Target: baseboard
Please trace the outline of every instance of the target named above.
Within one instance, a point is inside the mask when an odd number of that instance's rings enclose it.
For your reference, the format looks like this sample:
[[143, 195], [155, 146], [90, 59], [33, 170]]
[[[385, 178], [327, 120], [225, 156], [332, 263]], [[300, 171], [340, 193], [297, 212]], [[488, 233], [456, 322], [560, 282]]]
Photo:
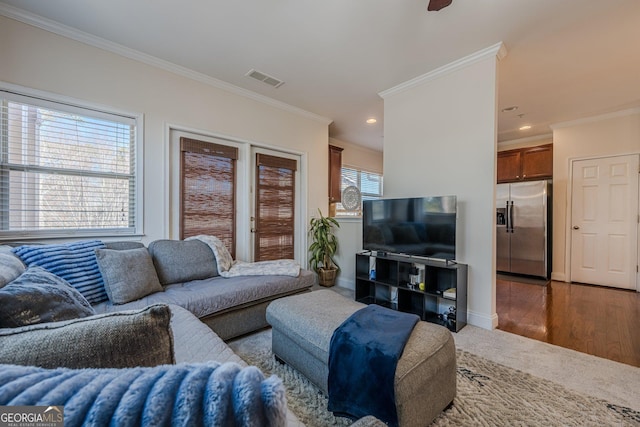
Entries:
[[552, 272], [551, 275], [551, 280], [558, 281], [562, 281], [562, 282], [566, 281], [566, 278], [565, 273], [561, 272]]
[[345, 288], [353, 290], [355, 290], [355, 284], [353, 280], [348, 280], [350, 279], [338, 277], [336, 280], [336, 285]]
[[467, 314], [467, 323], [471, 325], [479, 327], [484, 329], [491, 330], [497, 328], [498, 324], [498, 317], [497, 312], [490, 316], [487, 316], [486, 314], [474, 312], [468, 309]]

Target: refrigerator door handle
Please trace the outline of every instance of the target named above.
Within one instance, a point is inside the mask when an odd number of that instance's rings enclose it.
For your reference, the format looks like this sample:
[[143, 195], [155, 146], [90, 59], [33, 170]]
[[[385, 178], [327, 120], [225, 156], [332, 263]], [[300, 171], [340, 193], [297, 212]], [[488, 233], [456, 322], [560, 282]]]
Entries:
[[509, 206], [509, 202], [507, 199], [506, 203], [505, 216], [505, 229], [506, 233], [509, 233], [510, 231], [510, 223]]
[[514, 207], [514, 203], [512, 200], [511, 202], [508, 213], [509, 219], [509, 224], [511, 233], [514, 233], [514, 220], [513, 215]]

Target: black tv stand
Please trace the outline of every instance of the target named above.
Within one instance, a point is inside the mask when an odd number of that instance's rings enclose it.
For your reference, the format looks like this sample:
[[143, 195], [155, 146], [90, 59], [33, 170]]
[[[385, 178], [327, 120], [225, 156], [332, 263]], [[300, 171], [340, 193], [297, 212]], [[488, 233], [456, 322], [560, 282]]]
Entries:
[[[356, 269], [355, 300], [369, 304], [373, 303], [397, 310], [417, 314], [423, 320], [444, 325], [455, 333], [467, 324], [467, 265], [450, 260], [439, 260], [386, 253], [382, 257], [378, 251], [376, 255], [356, 253]], [[424, 289], [420, 289], [419, 284], [411, 284], [410, 274], [416, 270], [424, 272], [419, 275], [424, 276]], [[455, 288], [453, 295], [446, 293]], [[376, 271], [375, 275], [370, 274], [372, 269]]]

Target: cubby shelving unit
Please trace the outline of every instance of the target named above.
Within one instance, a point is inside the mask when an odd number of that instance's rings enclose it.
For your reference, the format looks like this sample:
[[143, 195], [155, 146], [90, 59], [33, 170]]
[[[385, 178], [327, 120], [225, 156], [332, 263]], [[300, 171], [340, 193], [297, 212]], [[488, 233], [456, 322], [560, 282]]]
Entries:
[[[461, 263], [410, 256], [386, 254], [382, 255], [368, 252], [356, 254], [356, 269], [355, 300], [368, 304], [376, 304], [397, 310], [417, 314], [422, 320], [443, 325], [456, 333], [467, 324], [467, 265]], [[412, 285], [409, 276], [418, 269], [425, 285], [424, 290], [420, 290], [418, 284]], [[455, 298], [445, 297], [443, 292], [452, 288], [456, 289]], [[446, 316], [450, 311], [449, 307], [455, 307], [455, 316]], [[375, 269], [375, 277], [371, 274]]]

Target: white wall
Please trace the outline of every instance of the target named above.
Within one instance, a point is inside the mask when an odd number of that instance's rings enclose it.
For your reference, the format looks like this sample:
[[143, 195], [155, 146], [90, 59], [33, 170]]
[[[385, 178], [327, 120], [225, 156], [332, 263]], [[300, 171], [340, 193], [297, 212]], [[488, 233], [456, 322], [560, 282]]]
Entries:
[[567, 252], [567, 215], [570, 202], [567, 198], [570, 183], [569, 178], [569, 172], [570, 162], [575, 159], [622, 154], [640, 153], [640, 110], [636, 109], [565, 123], [553, 125], [554, 156], [553, 203], [553, 266], [552, 279], [557, 280], [568, 280], [569, 276], [570, 262]]
[[355, 290], [355, 271], [356, 253], [362, 250], [362, 220], [353, 218], [336, 218], [340, 226], [336, 233], [339, 245], [336, 255], [336, 260], [341, 269], [337, 277], [336, 284], [342, 287]]
[[498, 325], [495, 303], [495, 194], [497, 135], [496, 115], [497, 103], [497, 48], [471, 60], [464, 58], [455, 65], [426, 79], [383, 92], [385, 125], [384, 149], [385, 197], [399, 197], [441, 195], [456, 195], [458, 199], [457, 261], [469, 264], [468, 289], [468, 323], [490, 329]]
[[333, 138], [329, 138], [329, 144], [332, 145], [343, 148], [342, 157], [342, 165], [360, 170], [382, 174], [383, 172], [383, 152], [366, 147]]
[[306, 167], [307, 184], [303, 192], [305, 209], [310, 216], [319, 208], [327, 212], [328, 121], [316, 119], [310, 115], [300, 114], [224, 90], [202, 82], [110, 52], [4, 17], [0, 16], [0, 81], [71, 97], [83, 101], [132, 112], [144, 114], [144, 205], [145, 241], [169, 237], [168, 224], [169, 208], [167, 200], [168, 184], [172, 171], [167, 160], [169, 125], [269, 146], [305, 153], [308, 160]]

